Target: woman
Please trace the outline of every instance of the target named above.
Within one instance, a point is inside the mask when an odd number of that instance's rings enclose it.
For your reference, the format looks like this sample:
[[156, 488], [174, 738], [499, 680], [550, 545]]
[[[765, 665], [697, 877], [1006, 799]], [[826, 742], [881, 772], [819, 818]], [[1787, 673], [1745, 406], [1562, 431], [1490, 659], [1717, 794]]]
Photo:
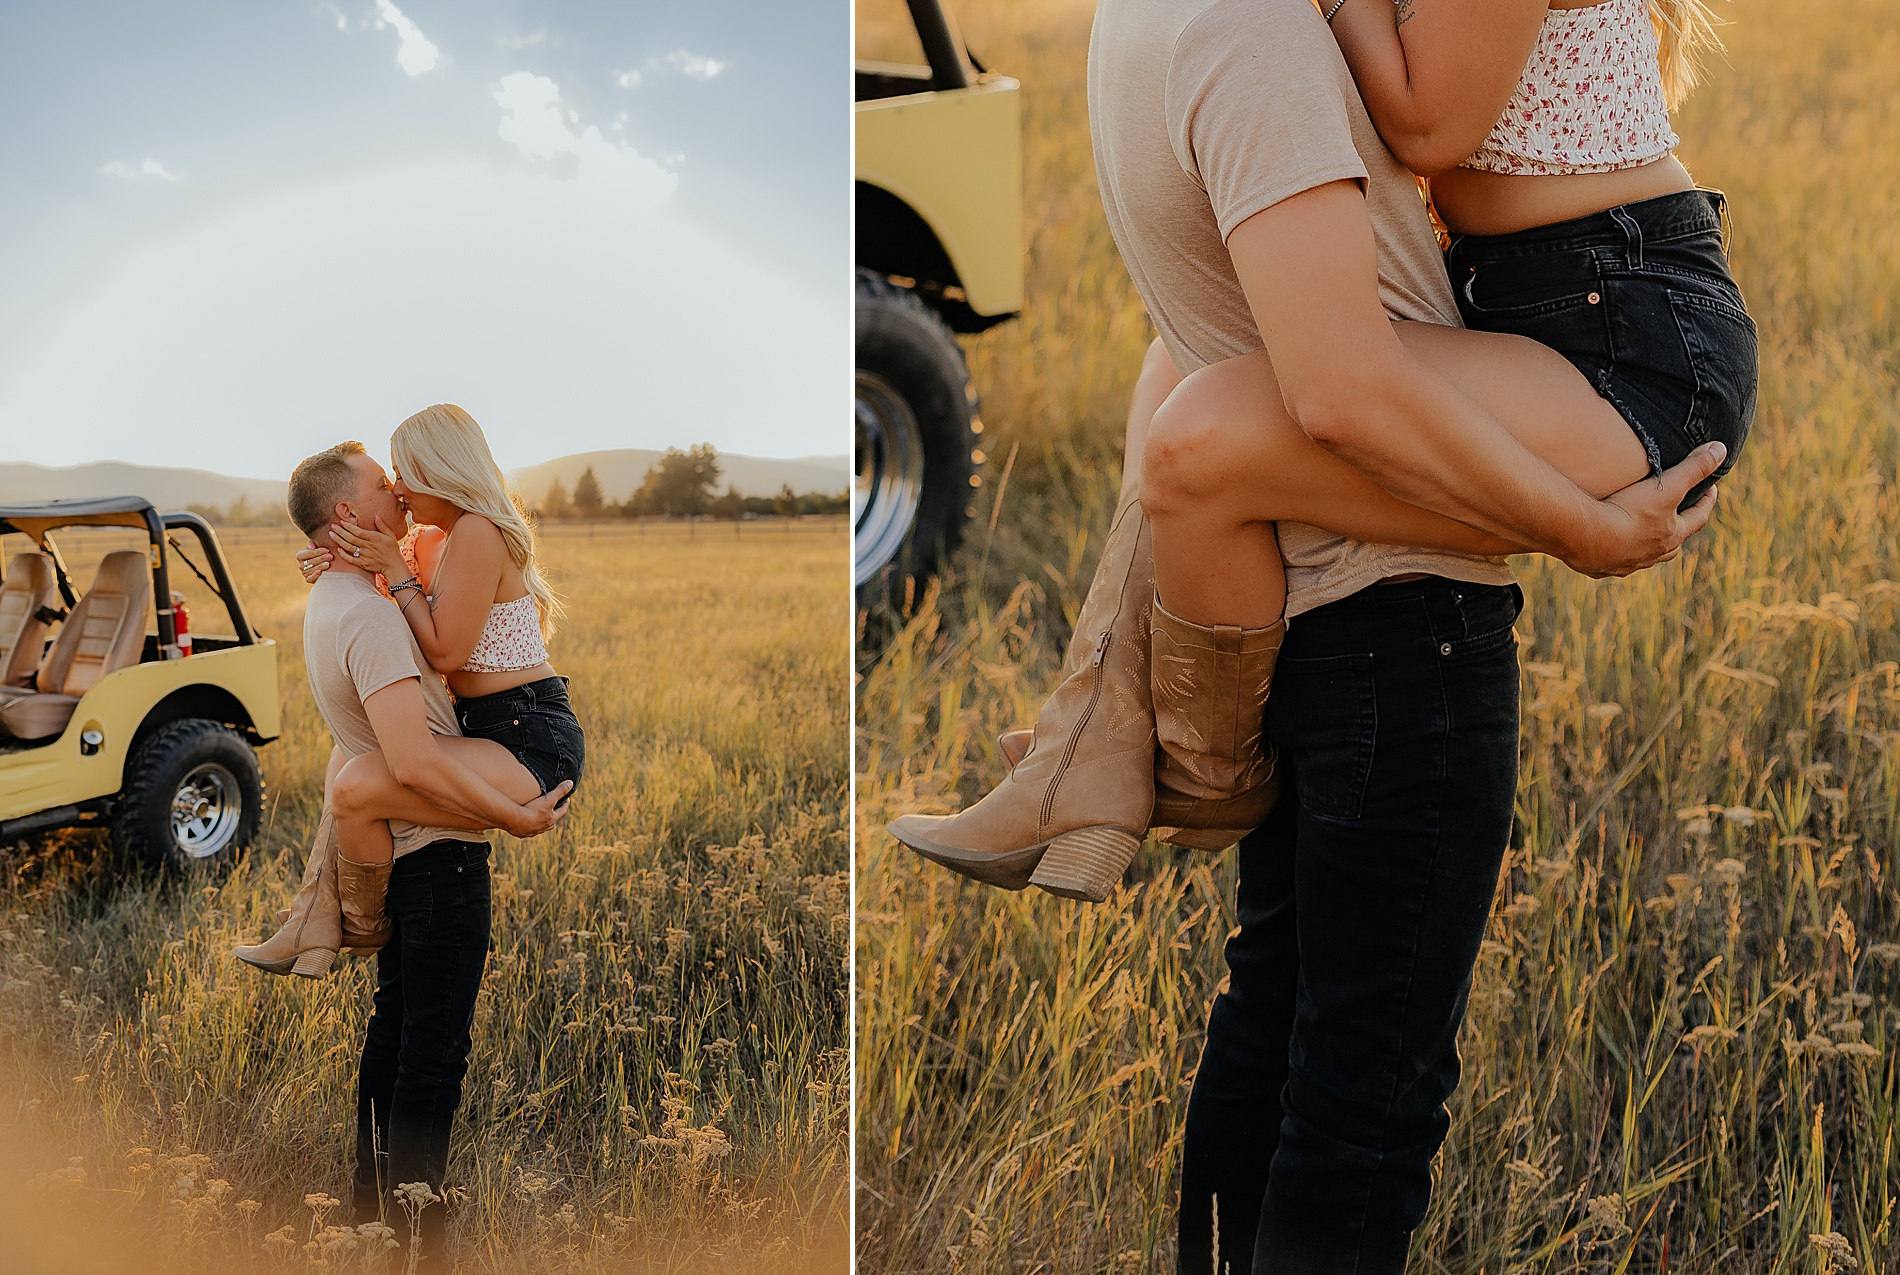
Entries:
[[[1441, 216], [1453, 232], [1449, 266], [1463, 317], [1487, 337], [1420, 323], [1395, 323], [1398, 340], [1583, 491], [1600, 499], [1703, 450], [1720, 464], [1683, 502], [1698, 505], [1745, 439], [1754, 404], [1755, 334], [1722, 255], [1721, 196], [1697, 190], [1674, 156], [1666, 109], [1693, 83], [1691, 54], [1713, 38], [1700, 0], [1613, 0], [1589, 7], [1529, 0], [1438, 7], [1414, 17], [1409, 0], [1323, 0], [1373, 121], [1399, 158], [1425, 174], [1464, 164], [1432, 181]], [[1311, 439], [1288, 412], [1264, 351], [1208, 366], [1179, 383], [1157, 350], [1145, 366], [1130, 421], [1128, 457], [1145, 456], [1145, 474], [1123, 486], [1130, 530], [1113, 532], [1089, 599], [1125, 616], [1153, 606], [1152, 639], [1134, 638], [1161, 745], [1148, 824], [1179, 844], [1222, 849], [1263, 820], [1278, 792], [1271, 753], [1261, 745], [1266, 695], [1284, 626], [1285, 572], [1273, 523], [1290, 520], [1366, 541], [1491, 556], [1526, 547], [1401, 501]], [[983, 826], [946, 836], [946, 820], [907, 815], [891, 831], [921, 853], [989, 881], [1100, 900], [1137, 850], [1124, 811], [1117, 822], [1061, 829], [1042, 845], [983, 844]], [[1034, 756], [1055, 707], [1087, 669], [1072, 650], [1064, 683], [1045, 705], [1037, 733], [1015, 731], [1001, 742], [1012, 763]], [[1061, 764], [1106, 755], [1077, 741], [1110, 723], [1089, 709], [1062, 709]], [[1152, 524], [1153, 594], [1143, 590], [1140, 505]], [[1104, 630], [1092, 662], [1104, 664], [1113, 633]], [[977, 809], [951, 818], [981, 826]]]
[[[545, 646], [563, 607], [536, 569], [533, 531], [515, 503], [477, 423], [460, 407], [445, 404], [424, 409], [402, 422], [391, 437], [392, 489], [417, 530], [403, 540], [379, 518], [375, 529], [332, 525], [332, 536], [357, 567], [382, 575], [429, 664], [446, 678], [464, 736], [499, 745], [492, 783], [518, 802], [579, 784], [584, 764], [584, 734], [573, 712], [564, 679], [554, 672]], [[336, 772], [330, 788], [330, 808], [341, 858], [386, 869], [393, 851], [388, 819], [441, 823], [430, 802], [396, 782], [380, 751], [351, 758]], [[347, 931], [373, 935], [384, 930], [382, 899], [368, 890], [342, 898]], [[307, 581], [314, 581], [331, 563], [330, 550], [312, 547], [297, 554]]]

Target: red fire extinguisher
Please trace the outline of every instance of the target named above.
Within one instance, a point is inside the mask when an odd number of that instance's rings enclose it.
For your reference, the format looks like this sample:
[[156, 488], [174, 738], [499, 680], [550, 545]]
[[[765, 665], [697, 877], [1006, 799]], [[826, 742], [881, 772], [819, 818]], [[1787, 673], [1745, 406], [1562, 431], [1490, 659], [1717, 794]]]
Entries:
[[189, 616], [183, 594], [175, 590], [171, 594], [171, 600], [174, 617], [175, 639], [180, 658], [188, 658], [192, 653], [192, 641], [189, 631]]

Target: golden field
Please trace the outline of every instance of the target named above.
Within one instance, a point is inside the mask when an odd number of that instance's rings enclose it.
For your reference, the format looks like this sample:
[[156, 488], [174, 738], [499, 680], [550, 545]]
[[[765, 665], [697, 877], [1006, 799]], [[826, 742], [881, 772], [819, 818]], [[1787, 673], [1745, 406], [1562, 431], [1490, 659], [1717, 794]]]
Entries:
[[[1732, 199], [1734, 268], [1762, 329], [1762, 388], [1754, 435], [1710, 528], [1676, 563], [1629, 581], [1594, 583], [1541, 560], [1522, 560], [1524, 719], [1517, 823], [1462, 1041], [1465, 1069], [1430, 1217], [1414, 1239], [1412, 1270], [1450, 1275], [1615, 1272], [1831, 1273], [1899, 1270], [1900, 996], [1900, 633], [1900, 2], [1756, 0], [1726, 8], [1728, 50], [1678, 120], [1686, 163]], [[956, 7], [978, 57], [1024, 82], [1031, 279], [1023, 318], [968, 343], [991, 462], [957, 567], [860, 681], [857, 749], [859, 1252], [865, 1272], [1122, 1272], [1171, 1270], [1180, 1119], [1232, 915], [1231, 860], [1148, 849], [1109, 907], [991, 891], [919, 861], [880, 831], [900, 811], [957, 809], [1000, 776], [994, 733], [1032, 719], [1089, 578], [1114, 499], [1125, 400], [1150, 329], [1105, 228], [1094, 189], [1083, 94], [1089, 5], [966, 0]], [[861, 53], [896, 52], [873, 13]]]
[[[490, 1272], [844, 1270], [847, 1196], [847, 531], [835, 520], [719, 527], [557, 526], [543, 542], [543, 559], [571, 611], [550, 645], [588, 734], [587, 772], [572, 814], [549, 835], [525, 843], [495, 836], [495, 933], [449, 1180], [467, 1193], [449, 1223], [461, 1270]], [[307, 693], [300, 648], [303, 595], [287, 533], [236, 532], [226, 546], [255, 627], [279, 642], [284, 734], [261, 751], [268, 791], [260, 844], [224, 879], [163, 880], [116, 861], [97, 833], [65, 833], [6, 850], [0, 868], [0, 1208], [9, 1235], [0, 1269], [397, 1270], [401, 1264], [307, 1242], [344, 1216], [305, 1195], [346, 1198], [357, 1055], [373, 974], [369, 961], [346, 960], [327, 982], [272, 978], [235, 961], [229, 949], [268, 932], [295, 888], [316, 818], [329, 737]], [[67, 556], [86, 575], [108, 537], [70, 541]], [[198, 629], [216, 632], [214, 603], [188, 588]]]

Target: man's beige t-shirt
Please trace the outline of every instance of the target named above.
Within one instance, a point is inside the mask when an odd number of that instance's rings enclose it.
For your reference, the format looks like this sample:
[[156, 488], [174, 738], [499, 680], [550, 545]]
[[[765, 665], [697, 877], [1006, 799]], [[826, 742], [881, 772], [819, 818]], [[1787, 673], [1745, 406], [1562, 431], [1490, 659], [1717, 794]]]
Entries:
[[[1166, 347], [1181, 373], [1264, 348], [1224, 241], [1245, 219], [1295, 194], [1339, 179], [1361, 181], [1376, 242], [1380, 300], [1391, 317], [1460, 325], [1437, 243], [1412, 176], [1380, 141], [1326, 23], [1308, 0], [1100, 0], [1090, 46], [1089, 104], [1099, 183], [1112, 233]], [[1277, 529], [1287, 568], [1289, 616], [1338, 600], [1390, 575], [1419, 572], [1484, 583], [1512, 582], [1505, 560], [1359, 542], [1303, 524], [1282, 522]]]
[[[304, 622], [304, 649], [308, 677], [316, 703], [339, 746], [352, 758], [380, 748], [364, 702], [370, 695], [406, 678], [419, 678], [430, 730], [436, 735], [459, 736], [461, 732], [443, 679], [431, 669], [397, 607], [360, 573], [329, 571], [320, 576], [310, 590]], [[440, 840], [468, 840], [473, 834], [459, 830], [427, 827], [390, 819], [396, 857]]]

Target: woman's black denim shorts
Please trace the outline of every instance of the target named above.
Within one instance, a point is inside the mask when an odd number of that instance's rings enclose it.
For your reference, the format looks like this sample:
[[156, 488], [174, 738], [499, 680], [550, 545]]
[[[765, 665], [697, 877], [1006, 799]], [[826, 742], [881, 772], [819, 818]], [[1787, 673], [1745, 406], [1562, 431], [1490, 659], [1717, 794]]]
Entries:
[[1727, 456], [1718, 472], [1690, 493], [1685, 508], [1735, 463], [1753, 421], [1757, 383], [1757, 331], [1728, 268], [1724, 240], [1725, 196], [1699, 188], [1620, 206], [1585, 217], [1498, 236], [1454, 235], [1445, 260], [1466, 327], [1527, 336], [1563, 354], [1622, 415], [1647, 450], [1652, 475], [1679, 462], [1698, 446], [1714, 440], [1726, 444]]
[[485, 696], [458, 699], [454, 708], [465, 737], [490, 739], [506, 747], [536, 779], [544, 795], [565, 780], [579, 784], [584, 766], [584, 735], [571, 706], [564, 677], [553, 676]]

